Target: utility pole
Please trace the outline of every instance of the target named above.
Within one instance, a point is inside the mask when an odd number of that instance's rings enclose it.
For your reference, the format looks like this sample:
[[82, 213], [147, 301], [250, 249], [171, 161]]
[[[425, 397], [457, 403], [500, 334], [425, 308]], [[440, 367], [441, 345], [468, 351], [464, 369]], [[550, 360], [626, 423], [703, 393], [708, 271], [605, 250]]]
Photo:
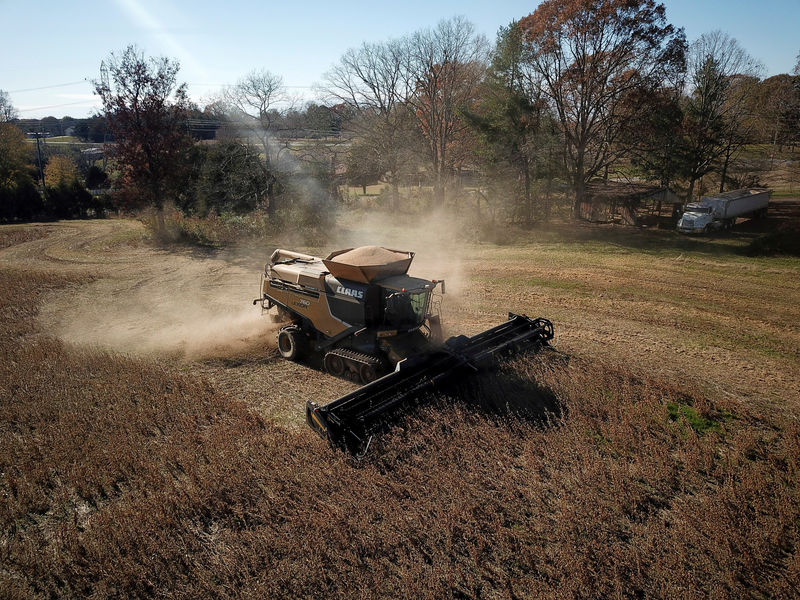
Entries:
[[42, 193], [45, 194], [45, 178], [43, 169], [41, 151], [40, 142], [40, 138], [49, 136], [49, 132], [29, 132], [26, 134], [30, 137], [35, 137], [37, 146], [37, 152], [38, 166], [42, 188]]

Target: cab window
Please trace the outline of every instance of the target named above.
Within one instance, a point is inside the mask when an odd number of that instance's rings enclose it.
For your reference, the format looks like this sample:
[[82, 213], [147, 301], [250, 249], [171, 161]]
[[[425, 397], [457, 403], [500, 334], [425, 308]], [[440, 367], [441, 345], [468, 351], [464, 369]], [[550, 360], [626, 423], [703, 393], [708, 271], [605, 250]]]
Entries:
[[392, 293], [388, 295], [386, 303], [385, 318], [385, 322], [388, 326], [395, 327], [399, 329], [411, 328], [419, 326], [423, 323], [426, 313], [429, 292], [421, 292], [419, 293]]

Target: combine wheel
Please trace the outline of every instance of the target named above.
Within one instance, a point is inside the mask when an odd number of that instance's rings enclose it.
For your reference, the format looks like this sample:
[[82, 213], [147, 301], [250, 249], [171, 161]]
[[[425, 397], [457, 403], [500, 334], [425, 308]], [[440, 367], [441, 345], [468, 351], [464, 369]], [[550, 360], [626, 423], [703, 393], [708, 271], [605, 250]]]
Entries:
[[340, 377], [344, 374], [345, 368], [345, 362], [343, 358], [337, 354], [330, 352], [325, 355], [324, 364], [326, 371], [335, 376]]
[[281, 329], [277, 339], [279, 351], [282, 357], [288, 360], [297, 360], [300, 356], [302, 352], [303, 335], [298, 328], [293, 326]]
[[540, 339], [544, 341], [551, 341], [554, 337], [554, 328], [552, 322], [546, 319], [539, 318], [534, 320], [534, 325], [543, 329], [544, 331], [543, 335]]

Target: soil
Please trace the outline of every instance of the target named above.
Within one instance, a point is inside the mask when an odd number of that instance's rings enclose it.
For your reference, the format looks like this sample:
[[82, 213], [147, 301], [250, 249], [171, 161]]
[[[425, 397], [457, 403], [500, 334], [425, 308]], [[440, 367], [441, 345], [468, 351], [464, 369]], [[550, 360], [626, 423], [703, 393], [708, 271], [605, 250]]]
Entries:
[[735, 226], [735, 232], [741, 235], [745, 235], [753, 233], [766, 233], [791, 227], [795, 228], [800, 226], [800, 199], [794, 198], [775, 198], [770, 200], [768, 211], [768, 217], [761, 219], [740, 219]]
[[[259, 279], [265, 260], [237, 252], [209, 252], [155, 248], [145, 241], [146, 232], [141, 222], [130, 220], [99, 220], [30, 225], [42, 237], [0, 250], [0, 266], [29, 271], [90, 275], [92, 282], [60, 291], [41, 307], [42, 330], [70, 343], [165, 361], [177, 368], [205, 375], [218, 389], [246, 401], [263, 415], [290, 424], [302, 424], [305, 399], [329, 400], [356, 387], [352, 383], [333, 378], [308, 365], [282, 360], [275, 346], [278, 326], [251, 301], [260, 295]], [[268, 258], [271, 248], [263, 253]]]

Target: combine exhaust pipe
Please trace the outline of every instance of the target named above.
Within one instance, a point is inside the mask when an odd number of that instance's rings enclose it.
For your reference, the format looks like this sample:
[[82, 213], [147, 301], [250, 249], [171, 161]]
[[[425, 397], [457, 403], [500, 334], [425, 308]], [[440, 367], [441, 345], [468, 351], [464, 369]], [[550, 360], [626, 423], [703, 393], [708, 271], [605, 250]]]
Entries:
[[368, 449], [373, 435], [387, 419], [390, 412], [419, 401], [426, 395], [440, 390], [455, 377], [461, 376], [491, 367], [499, 356], [508, 356], [522, 352], [541, 350], [554, 336], [553, 324], [544, 318], [532, 319], [526, 316], [509, 313], [508, 321], [472, 337], [460, 336], [450, 338], [441, 349], [421, 356], [407, 359], [398, 363], [395, 371], [323, 406], [308, 400], [306, 407], [306, 420], [310, 427], [334, 446], [361, 457]]

